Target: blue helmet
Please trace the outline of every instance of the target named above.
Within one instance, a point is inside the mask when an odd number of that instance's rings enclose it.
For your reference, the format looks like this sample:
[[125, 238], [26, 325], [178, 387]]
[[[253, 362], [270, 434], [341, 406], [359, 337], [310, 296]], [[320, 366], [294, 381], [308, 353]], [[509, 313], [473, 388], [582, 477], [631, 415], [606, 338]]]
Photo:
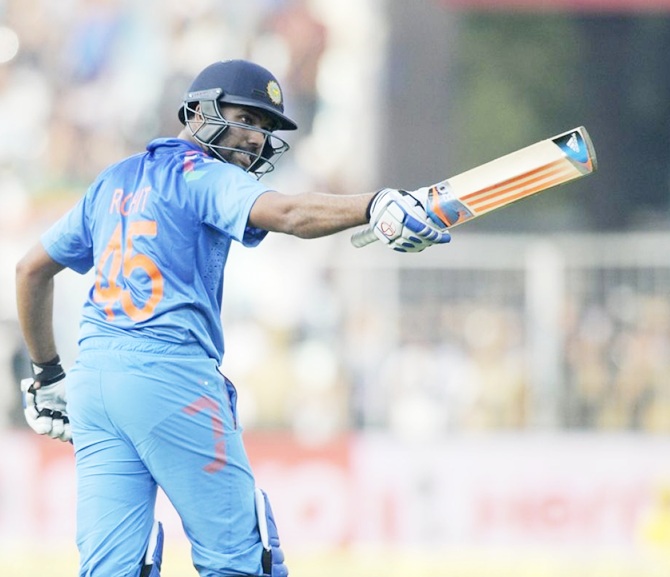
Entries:
[[[197, 75], [188, 90], [177, 116], [183, 124], [195, 113], [198, 104], [203, 120], [202, 126], [192, 132], [195, 139], [217, 158], [225, 161], [221, 154], [223, 150], [232, 150], [216, 143], [230, 125], [236, 125], [223, 118], [220, 109], [220, 104], [230, 104], [258, 109], [266, 113], [275, 123], [275, 130], [297, 130], [297, 124], [284, 114], [283, 94], [277, 79], [266, 68], [245, 60], [228, 60], [214, 63], [208, 66]], [[272, 132], [251, 126], [247, 129], [263, 133], [266, 139], [263, 148], [248, 170], [259, 177], [274, 169], [274, 164], [282, 154], [290, 148], [288, 144]]]

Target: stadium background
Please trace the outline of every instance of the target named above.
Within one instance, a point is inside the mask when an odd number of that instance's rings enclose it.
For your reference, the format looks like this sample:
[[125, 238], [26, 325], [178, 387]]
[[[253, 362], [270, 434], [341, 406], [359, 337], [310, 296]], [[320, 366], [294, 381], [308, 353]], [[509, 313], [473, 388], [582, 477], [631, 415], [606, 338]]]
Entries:
[[[41, 231], [73, 203], [99, 169], [124, 154], [141, 150], [148, 139], [177, 131], [175, 112], [189, 77], [215, 58], [248, 57], [270, 67], [283, 81], [288, 109], [302, 127], [270, 182], [286, 192], [319, 189], [353, 192], [391, 185], [411, 188], [426, 184], [572, 127], [585, 124], [598, 147], [599, 174], [458, 229], [450, 246], [407, 257], [374, 246], [354, 251], [346, 234], [309, 242], [274, 235], [257, 249], [232, 251], [224, 314], [227, 344], [224, 369], [238, 386], [251, 458], [261, 485], [271, 493], [293, 576], [498, 576], [657, 577], [670, 571], [670, 353], [668, 190], [670, 179], [670, 3], [659, 0], [450, 1], [446, 0], [248, 0], [244, 2], [150, 0], [5, 0], [0, 3], [0, 363], [3, 385], [0, 389], [0, 574], [14, 577], [75, 575], [73, 466], [71, 449], [25, 430], [16, 384], [28, 367], [17, 329], [13, 290], [14, 263]], [[78, 314], [88, 279], [65, 271], [57, 281], [56, 328], [66, 366], [74, 360]], [[168, 532], [164, 576], [193, 575], [181, 527], [163, 498], [158, 509]]]

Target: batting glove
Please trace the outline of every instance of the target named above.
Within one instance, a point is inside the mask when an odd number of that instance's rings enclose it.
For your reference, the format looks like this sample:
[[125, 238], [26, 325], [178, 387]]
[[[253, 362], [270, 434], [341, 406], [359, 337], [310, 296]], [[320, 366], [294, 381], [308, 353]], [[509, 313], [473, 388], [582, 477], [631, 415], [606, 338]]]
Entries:
[[423, 204], [414, 194], [406, 191], [386, 188], [380, 191], [374, 196], [368, 207], [368, 214], [371, 227], [378, 239], [386, 244], [392, 249], [399, 252], [419, 252], [432, 245], [448, 243], [451, 239], [451, 235], [442, 223], [437, 223], [429, 217]]
[[21, 388], [23, 399], [24, 415], [29, 426], [37, 433], [43, 435], [66, 442], [71, 440], [71, 428], [66, 409], [65, 373], [60, 363], [60, 358], [58, 356], [46, 363], [32, 363], [33, 377], [21, 380]]

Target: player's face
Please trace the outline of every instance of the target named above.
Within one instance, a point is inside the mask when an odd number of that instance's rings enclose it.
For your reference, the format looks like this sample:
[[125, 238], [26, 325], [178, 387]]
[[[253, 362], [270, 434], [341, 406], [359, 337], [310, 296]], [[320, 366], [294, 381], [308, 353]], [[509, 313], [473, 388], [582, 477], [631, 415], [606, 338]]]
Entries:
[[[227, 147], [219, 151], [224, 160], [237, 165], [246, 170], [254, 163], [262, 151], [266, 140], [266, 134], [252, 129], [255, 128], [270, 131], [274, 128], [274, 122], [270, 117], [261, 111], [252, 108], [230, 105], [224, 105], [221, 110], [222, 115], [230, 124], [223, 134], [214, 144], [221, 147]], [[248, 125], [251, 129], [243, 127]]]

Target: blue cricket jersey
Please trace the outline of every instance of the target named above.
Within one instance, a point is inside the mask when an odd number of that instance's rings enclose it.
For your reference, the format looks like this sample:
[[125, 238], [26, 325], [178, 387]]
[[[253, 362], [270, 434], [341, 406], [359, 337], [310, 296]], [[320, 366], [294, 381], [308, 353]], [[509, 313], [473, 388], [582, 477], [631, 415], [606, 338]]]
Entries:
[[55, 261], [82, 274], [95, 267], [95, 281], [84, 304], [80, 332], [80, 344], [91, 336], [122, 341], [130, 337], [168, 344], [199, 344], [209, 356], [221, 362], [224, 347], [221, 320], [223, 273], [232, 240], [255, 247], [268, 232], [247, 225], [250, 210], [257, 198], [269, 189], [239, 167], [213, 159], [196, 146], [184, 140], [170, 138], [151, 141], [144, 153], [135, 155], [109, 167], [93, 182], [82, 199], [41, 237], [42, 245]]

